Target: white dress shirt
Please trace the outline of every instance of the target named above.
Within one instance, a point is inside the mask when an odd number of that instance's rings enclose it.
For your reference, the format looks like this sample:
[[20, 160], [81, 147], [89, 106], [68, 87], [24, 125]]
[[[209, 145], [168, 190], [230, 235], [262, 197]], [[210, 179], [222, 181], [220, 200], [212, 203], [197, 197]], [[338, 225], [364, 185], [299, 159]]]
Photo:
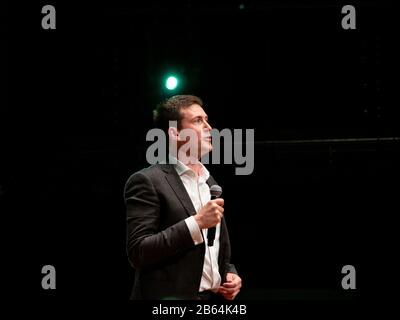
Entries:
[[[206, 182], [210, 175], [209, 172], [201, 162], [198, 163], [201, 165], [200, 175], [199, 176], [191, 169], [183, 163], [175, 158], [171, 159], [170, 163], [174, 163], [175, 168], [183, 183], [189, 195], [194, 207], [197, 213], [211, 198], [210, 189]], [[215, 241], [212, 247], [209, 247], [207, 241], [205, 241], [205, 253], [202, 277], [200, 285], [199, 291], [210, 290], [216, 292], [221, 284], [221, 277], [219, 273], [218, 258], [220, 242], [219, 240], [220, 234], [220, 223], [218, 223], [216, 227]], [[198, 245], [204, 242], [204, 239], [207, 239], [207, 233], [208, 229], [200, 229], [193, 216], [186, 218], [185, 220], [195, 245]]]

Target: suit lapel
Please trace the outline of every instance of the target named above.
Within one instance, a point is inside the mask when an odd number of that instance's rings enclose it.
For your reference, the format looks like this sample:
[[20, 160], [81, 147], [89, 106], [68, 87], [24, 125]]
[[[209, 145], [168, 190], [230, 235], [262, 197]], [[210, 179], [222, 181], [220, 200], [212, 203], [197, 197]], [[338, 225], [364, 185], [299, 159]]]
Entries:
[[167, 173], [165, 176], [166, 179], [169, 184], [189, 216], [197, 213], [183, 183], [181, 179], [174, 168], [172, 164], [160, 164], [163, 171]]
[[212, 185], [213, 185], [217, 184], [213, 177], [212, 178], [211, 174], [206, 182], [210, 188]]
[[[188, 216], [196, 214], [196, 210], [195, 209], [188, 193], [181, 179], [174, 168], [172, 164], [159, 164], [162, 170], [166, 173], [165, 177], [170, 186], [185, 209], [188, 215]], [[206, 182], [210, 187], [217, 183], [211, 175]]]

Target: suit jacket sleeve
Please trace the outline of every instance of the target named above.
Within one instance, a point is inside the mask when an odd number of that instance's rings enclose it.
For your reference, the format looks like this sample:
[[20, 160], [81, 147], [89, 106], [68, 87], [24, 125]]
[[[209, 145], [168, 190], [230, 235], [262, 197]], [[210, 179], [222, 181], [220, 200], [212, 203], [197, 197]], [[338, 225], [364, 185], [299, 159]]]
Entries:
[[192, 248], [194, 244], [188, 228], [184, 220], [181, 221], [163, 230], [160, 230], [160, 202], [156, 191], [149, 177], [143, 173], [138, 172], [129, 179], [125, 187], [125, 201], [127, 209], [127, 250], [129, 259], [132, 265], [136, 268], [144, 268], [156, 265], [175, 255]]
[[226, 238], [227, 248], [226, 247], [224, 251], [223, 249], [223, 254], [225, 254], [225, 258], [224, 259], [225, 263], [225, 267], [224, 269], [225, 271], [223, 275], [221, 275], [223, 281], [226, 281], [226, 273], [233, 273], [238, 274], [237, 270], [234, 264], [230, 263], [231, 256], [231, 252], [229, 235], [227, 227], [225, 220], [223, 217], [221, 227], [221, 232], [222, 236]]

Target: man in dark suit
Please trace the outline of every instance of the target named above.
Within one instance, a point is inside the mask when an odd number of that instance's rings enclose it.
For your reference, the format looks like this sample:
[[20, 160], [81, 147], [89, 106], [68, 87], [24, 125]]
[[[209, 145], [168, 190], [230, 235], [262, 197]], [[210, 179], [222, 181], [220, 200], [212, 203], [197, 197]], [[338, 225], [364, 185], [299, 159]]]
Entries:
[[[228, 232], [223, 214], [224, 199], [220, 198], [211, 200], [209, 187], [216, 183], [199, 159], [212, 150], [209, 122], [200, 98], [189, 95], [179, 95], [170, 98], [158, 106], [154, 114], [155, 125], [168, 135], [169, 147], [169, 155], [164, 163], [158, 163], [133, 174], [128, 180], [125, 187], [125, 201], [127, 209], [127, 249], [129, 260], [135, 270], [135, 279], [131, 299], [234, 299], [241, 289], [241, 280], [235, 268], [230, 262], [231, 251]], [[215, 227], [216, 232], [213, 246], [207, 242], [208, 229]], [[182, 132], [190, 132], [184, 137]], [[175, 121], [176, 125], [171, 125], [171, 121]]]

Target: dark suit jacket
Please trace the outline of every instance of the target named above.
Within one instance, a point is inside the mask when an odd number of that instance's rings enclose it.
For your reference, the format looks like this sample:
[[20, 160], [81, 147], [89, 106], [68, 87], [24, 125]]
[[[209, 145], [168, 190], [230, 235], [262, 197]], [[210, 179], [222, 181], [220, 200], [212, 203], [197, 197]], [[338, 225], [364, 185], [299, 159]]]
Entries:
[[[135, 280], [131, 298], [136, 299], [196, 299], [200, 284], [202, 275], [205, 250], [205, 244], [194, 245], [191, 235], [184, 219], [196, 213], [190, 198], [182, 182], [173, 165], [167, 164], [157, 164], [131, 175], [125, 186], [125, 201], [127, 208], [127, 251], [129, 260], [135, 269]], [[230, 262], [230, 244], [227, 228], [224, 219], [221, 220], [220, 247], [218, 260], [221, 277], [224, 283], [227, 272], [237, 273], [234, 266]], [[216, 183], [211, 176], [207, 182], [210, 186]]]

